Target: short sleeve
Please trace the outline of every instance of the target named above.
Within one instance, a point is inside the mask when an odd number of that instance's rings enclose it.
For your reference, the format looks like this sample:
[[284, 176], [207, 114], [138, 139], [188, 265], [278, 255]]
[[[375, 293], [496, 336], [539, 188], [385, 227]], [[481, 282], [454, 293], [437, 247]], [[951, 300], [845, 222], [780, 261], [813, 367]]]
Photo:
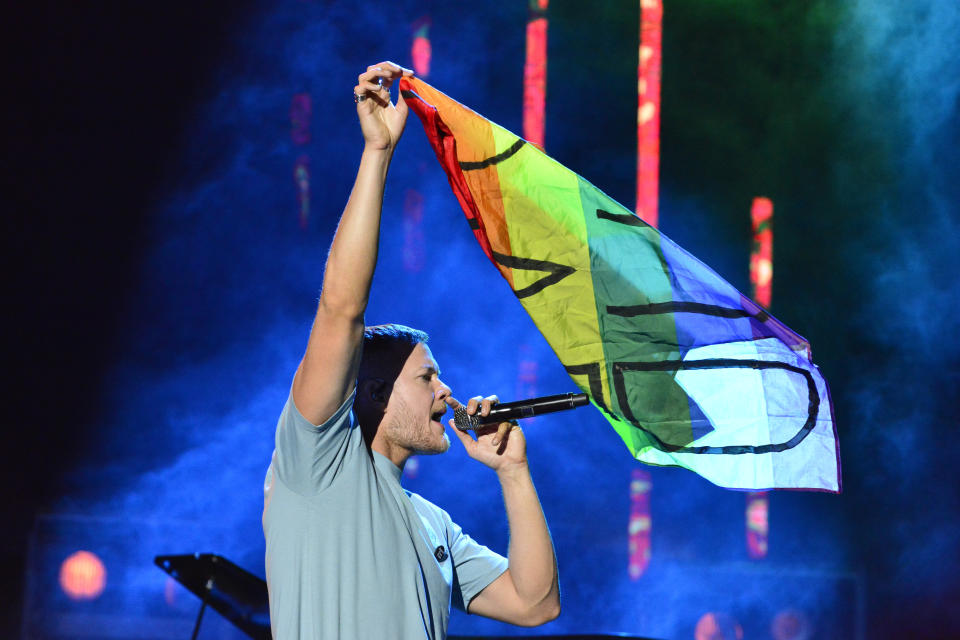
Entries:
[[279, 419], [276, 431], [273, 465], [278, 479], [293, 491], [305, 495], [317, 493], [331, 484], [351, 456], [355, 455], [356, 441], [361, 439], [356, 418], [352, 409], [356, 391], [352, 393], [329, 419], [321, 425], [314, 425], [303, 416], [296, 406], [290, 392]]
[[452, 605], [465, 612], [473, 598], [508, 569], [508, 559], [475, 541], [470, 536], [463, 532], [460, 526], [448, 519], [447, 524], [447, 536], [454, 573], [452, 595]]

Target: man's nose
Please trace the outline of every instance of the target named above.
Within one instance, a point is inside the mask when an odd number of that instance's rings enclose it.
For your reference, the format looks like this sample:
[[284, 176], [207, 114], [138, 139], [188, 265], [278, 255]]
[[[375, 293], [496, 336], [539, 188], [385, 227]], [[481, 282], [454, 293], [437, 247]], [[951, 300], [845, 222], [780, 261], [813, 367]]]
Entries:
[[452, 391], [449, 386], [442, 382], [438, 380], [439, 386], [436, 395], [437, 399], [447, 400], [445, 398], [451, 397]]

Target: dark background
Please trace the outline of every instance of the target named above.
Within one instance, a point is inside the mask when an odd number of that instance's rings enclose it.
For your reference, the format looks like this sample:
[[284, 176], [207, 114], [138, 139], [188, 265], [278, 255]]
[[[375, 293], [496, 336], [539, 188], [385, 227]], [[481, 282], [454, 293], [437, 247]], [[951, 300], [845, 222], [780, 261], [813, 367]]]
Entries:
[[[163, 532], [127, 538], [138, 554], [214, 549], [262, 575], [259, 484], [269, 459], [273, 426], [307, 335], [329, 240], [348, 192], [361, 145], [349, 93], [359, 71], [382, 58], [409, 65], [410, 24], [429, 13], [434, 60], [428, 81], [512, 131], [520, 131], [525, 4], [290, 2], [203, 5], [31, 4], [5, 19], [5, 194], [8, 365], [3, 554], [3, 635], [19, 633], [27, 567], [44, 567], [42, 548], [27, 562], [28, 541], [39, 513], [102, 518], [104, 537], [119, 536], [116, 523], [171, 521], [191, 530], [185, 539]], [[960, 383], [960, 231], [959, 10], [954, 2], [753, 2], [676, 0], [665, 3], [660, 229], [746, 292], [750, 202], [764, 194], [775, 202], [773, 313], [811, 341], [815, 360], [831, 384], [840, 436], [844, 489], [840, 496], [778, 492], [771, 499], [771, 554], [762, 565], [747, 563], [743, 543], [743, 494], [719, 489], [683, 470], [653, 469], [654, 561], [639, 583], [626, 581], [625, 533], [630, 456], [602, 419], [562, 419], [531, 434], [532, 464], [559, 555], [566, 607], [553, 632], [618, 631], [687, 639], [700, 612], [723, 609], [739, 616], [748, 637], [765, 637], [774, 599], [805, 608], [822, 637], [844, 637], [855, 626], [836, 609], [854, 596], [835, 594], [857, 583], [864, 593], [866, 637], [948, 637], [960, 634], [958, 563], [957, 394]], [[541, 394], [572, 388], [520, 307], [477, 250], [415, 118], [411, 119], [388, 184], [383, 249], [368, 322], [399, 321], [429, 330], [448, 381], [461, 397], [488, 390], [512, 397], [520, 357], [537, 362]], [[637, 5], [630, 2], [552, 2], [550, 10], [546, 150], [628, 207], [634, 200]], [[425, 461], [407, 486], [444, 506], [477, 538], [503, 549], [507, 537], [496, 490], [464, 491], [490, 481], [455, 452]], [[424, 194], [425, 268], [417, 274], [402, 270], [402, 202], [411, 187]], [[310, 144], [298, 148], [290, 139], [289, 101], [298, 92], [313, 99]], [[311, 159], [311, 213], [305, 230], [298, 226], [293, 164], [302, 153]], [[450, 631], [505, 633], [502, 626], [456, 616]], [[489, 304], [479, 313], [470, 308], [465, 290], [482, 292]], [[146, 601], [153, 586], [127, 587]]]

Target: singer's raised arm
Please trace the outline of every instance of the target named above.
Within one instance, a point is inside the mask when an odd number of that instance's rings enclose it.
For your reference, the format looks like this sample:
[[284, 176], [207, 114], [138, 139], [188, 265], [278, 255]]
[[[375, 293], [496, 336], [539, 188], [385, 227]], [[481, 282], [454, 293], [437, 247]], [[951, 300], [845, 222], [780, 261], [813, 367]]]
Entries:
[[292, 389], [294, 403], [305, 418], [314, 424], [321, 424], [331, 416], [353, 391], [360, 361], [365, 311], [378, 254], [380, 220], [385, 182], [393, 152], [403, 132], [408, 111], [402, 97], [398, 95], [396, 105], [391, 103], [389, 90], [394, 81], [412, 72], [389, 62], [369, 66], [359, 77], [354, 93], [362, 98], [357, 103], [357, 111], [364, 140], [364, 146], [356, 179], [336, 232], [328, 255], [318, 307], [305, 354], [296, 372]]

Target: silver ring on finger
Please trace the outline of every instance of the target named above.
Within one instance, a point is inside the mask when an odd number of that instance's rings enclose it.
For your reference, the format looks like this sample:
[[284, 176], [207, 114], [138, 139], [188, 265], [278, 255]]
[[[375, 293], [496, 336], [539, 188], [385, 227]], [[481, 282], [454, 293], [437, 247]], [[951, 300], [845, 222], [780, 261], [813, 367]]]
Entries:
[[355, 91], [353, 95], [355, 103], [359, 103], [362, 102], [367, 99], [368, 96], [365, 94], [357, 94]]

